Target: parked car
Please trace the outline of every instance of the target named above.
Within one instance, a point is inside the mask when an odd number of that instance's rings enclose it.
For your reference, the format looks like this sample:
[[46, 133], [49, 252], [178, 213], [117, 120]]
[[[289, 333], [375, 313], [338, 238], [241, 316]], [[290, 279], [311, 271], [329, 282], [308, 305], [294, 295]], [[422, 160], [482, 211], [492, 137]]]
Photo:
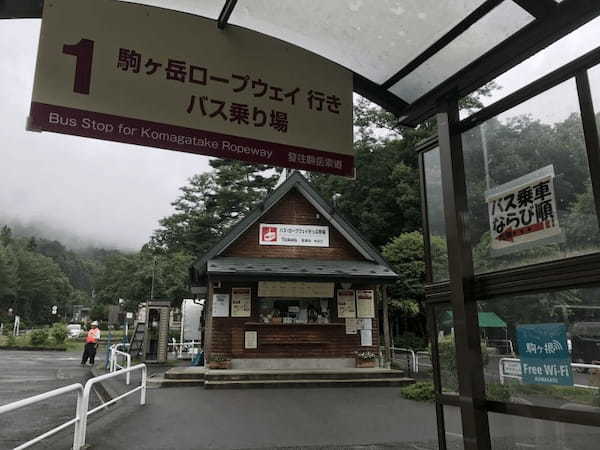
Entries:
[[69, 332], [69, 337], [74, 338], [81, 336], [84, 333], [80, 324], [70, 324], [66, 326]]

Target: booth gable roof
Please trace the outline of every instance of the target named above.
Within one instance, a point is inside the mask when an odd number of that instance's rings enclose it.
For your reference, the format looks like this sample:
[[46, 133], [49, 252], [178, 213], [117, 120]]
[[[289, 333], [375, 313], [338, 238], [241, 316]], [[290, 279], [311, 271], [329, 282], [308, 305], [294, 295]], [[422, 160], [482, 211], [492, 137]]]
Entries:
[[[494, 78], [600, 14], [600, 1], [595, 0], [271, 0], [139, 0], [135, 3], [179, 10], [213, 19], [216, 25], [225, 32], [228, 24], [248, 28], [293, 44], [325, 57], [352, 71], [354, 75], [354, 90], [398, 116], [401, 124], [413, 126], [434, 114], [437, 102], [446, 95], [465, 96]], [[0, 0], [0, 18], [24, 18], [41, 17], [43, 0]]]
[[388, 264], [374, 247], [362, 237], [359, 231], [355, 228], [312, 187], [301, 173], [295, 171], [256, 208], [243, 219], [233, 226], [229, 232], [199, 260], [193, 266], [202, 273], [205, 269], [207, 262], [219, 256], [234, 242], [274, 206], [281, 201], [288, 192], [295, 188], [366, 260], [389, 268]]

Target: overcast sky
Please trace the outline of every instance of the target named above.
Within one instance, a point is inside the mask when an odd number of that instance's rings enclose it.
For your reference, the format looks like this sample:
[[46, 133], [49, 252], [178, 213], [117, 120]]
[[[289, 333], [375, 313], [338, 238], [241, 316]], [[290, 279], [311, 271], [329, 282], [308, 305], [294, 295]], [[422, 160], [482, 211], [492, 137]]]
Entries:
[[[0, 51], [2, 55], [0, 66], [0, 219], [17, 220], [23, 223], [43, 223], [57, 230], [63, 230], [95, 244], [135, 250], [145, 243], [161, 218], [173, 212], [170, 203], [178, 196], [178, 190], [192, 174], [209, 170], [207, 157], [57, 134], [25, 132], [25, 124], [31, 98], [37, 44], [40, 24], [40, 20], [2, 20], [0, 24]], [[546, 68], [557, 68], [564, 59], [562, 55], [574, 54], [579, 55], [600, 45], [600, 20], [595, 20], [578, 33], [523, 65], [520, 69], [508, 73], [499, 80], [504, 89], [496, 94], [495, 98], [523, 85], [534, 73], [542, 76]], [[546, 121], [560, 120], [577, 108], [577, 102], [567, 95], [564, 99], [571, 98], [568, 105], [542, 105], [538, 115]], [[596, 80], [600, 83], [599, 72]]]
[[137, 249], [146, 242], [160, 219], [172, 211], [170, 204], [178, 195], [178, 189], [193, 174], [209, 170], [208, 157], [58, 134], [26, 132], [25, 125], [30, 105], [40, 20], [2, 20], [0, 24], [0, 91], [2, 100], [0, 106], [1, 133], [0, 148], [0, 218], [16, 219], [23, 223], [42, 222], [56, 229], [62, 229], [101, 245], [130, 249]]

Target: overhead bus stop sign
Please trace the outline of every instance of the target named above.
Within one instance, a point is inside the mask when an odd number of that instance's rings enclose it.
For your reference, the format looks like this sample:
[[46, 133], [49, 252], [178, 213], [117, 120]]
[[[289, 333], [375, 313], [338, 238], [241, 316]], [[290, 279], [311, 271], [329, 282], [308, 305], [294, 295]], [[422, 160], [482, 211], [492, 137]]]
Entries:
[[285, 42], [239, 27], [228, 27], [226, 31], [220, 31], [212, 20], [175, 11], [112, 0], [49, 0], [45, 1], [29, 124], [29, 129], [56, 132], [258, 163], [351, 176], [354, 162], [352, 144], [352, 73], [322, 57]]

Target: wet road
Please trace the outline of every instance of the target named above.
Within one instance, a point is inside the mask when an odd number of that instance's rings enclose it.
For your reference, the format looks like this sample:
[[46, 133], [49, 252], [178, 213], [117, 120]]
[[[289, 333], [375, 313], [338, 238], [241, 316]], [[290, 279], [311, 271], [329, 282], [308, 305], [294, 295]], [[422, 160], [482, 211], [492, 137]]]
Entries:
[[[9, 403], [74, 383], [85, 383], [90, 376], [90, 368], [82, 368], [79, 364], [81, 355], [77, 353], [59, 352], [42, 352], [8, 351], [1, 350], [0, 355], [0, 406]], [[11, 413], [0, 415], [0, 450], [9, 449], [70, 419], [74, 416], [76, 400], [76, 394], [72, 393], [30, 406]], [[40, 444], [38, 448], [44, 448], [44, 444]]]

